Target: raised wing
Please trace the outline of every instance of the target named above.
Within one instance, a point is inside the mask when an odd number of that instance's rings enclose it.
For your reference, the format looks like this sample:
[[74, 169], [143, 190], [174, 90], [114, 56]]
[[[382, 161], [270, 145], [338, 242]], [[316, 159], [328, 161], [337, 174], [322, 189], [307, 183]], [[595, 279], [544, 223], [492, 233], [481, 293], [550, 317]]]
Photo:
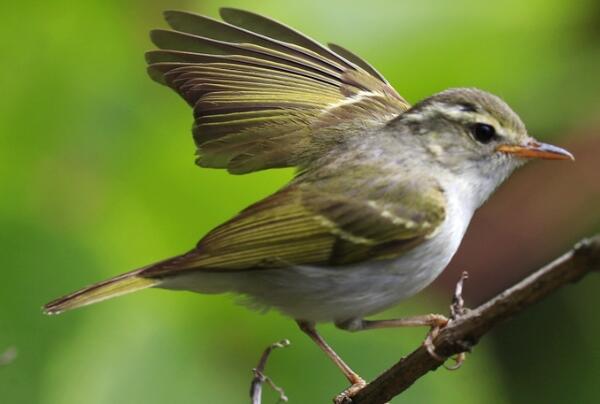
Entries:
[[[411, 196], [408, 187], [373, 184], [367, 189], [361, 187], [358, 193], [346, 190], [343, 194], [334, 188], [304, 183], [290, 186], [242, 211], [238, 216], [213, 230], [200, 241], [194, 250], [175, 259], [152, 267], [140, 273], [146, 277], [162, 277], [189, 270], [248, 270], [275, 267], [287, 267], [297, 265], [323, 265], [330, 266], [345, 265], [366, 260], [392, 258], [423, 241], [436, 230], [445, 217], [443, 196], [437, 187]], [[402, 205], [399, 200], [409, 200], [410, 204]]]
[[153, 79], [174, 89], [193, 107], [195, 120], [193, 134], [197, 149], [197, 164], [204, 167], [227, 168], [231, 173], [240, 174], [275, 167], [303, 166], [340, 141], [340, 137], [356, 135], [369, 128], [384, 124], [407, 109], [409, 105], [374, 68], [354, 54], [336, 45], [327, 48], [298, 32], [273, 20], [246, 11], [225, 8], [220, 11], [224, 22], [187, 12], [169, 11], [164, 14], [172, 30], [152, 30], [151, 37], [158, 50], [148, 52], [149, 73]]

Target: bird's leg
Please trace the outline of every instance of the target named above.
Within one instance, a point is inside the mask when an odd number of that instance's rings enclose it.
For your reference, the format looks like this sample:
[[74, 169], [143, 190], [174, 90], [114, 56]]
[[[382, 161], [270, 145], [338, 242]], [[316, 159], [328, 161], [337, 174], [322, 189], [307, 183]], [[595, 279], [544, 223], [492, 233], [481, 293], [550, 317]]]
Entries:
[[439, 360], [444, 361], [441, 357], [435, 353], [435, 348], [432, 341], [437, 335], [440, 329], [447, 325], [450, 319], [440, 314], [427, 314], [416, 316], [396, 319], [376, 320], [354, 319], [342, 322], [336, 322], [335, 325], [339, 328], [350, 331], [359, 331], [375, 329], [405, 327], [410, 327], [429, 326], [430, 330], [425, 339], [424, 344], [431, 356]]
[[297, 320], [300, 329], [310, 337], [333, 362], [342, 372], [351, 384], [351, 386], [335, 398], [335, 403], [342, 403], [347, 402], [348, 398], [355, 394], [366, 385], [366, 382], [345, 363], [341, 358], [325, 341], [317, 332], [314, 323], [306, 321]]
[[[462, 293], [464, 282], [468, 277], [467, 272], [463, 272], [462, 276], [456, 286], [452, 303], [450, 307], [451, 311], [450, 319], [440, 314], [429, 314], [397, 319], [378, 320], [353, 319], [346, 321], [336, 322], [335, 325], [339, 328], [350, 331], [358, 331], [374, 329], [404, 327], [429, 326], [430, 330], [423, 343], [429, 354], [436, 359], [442, 362], [446, 360], [435, 352], [435, 348], [433, 341], [442, 329], [451, 321], [455, 320], [461, 316], [466, 314], [467, 310], [464, 306], [464, 301], [462, 297]], [[451, 370], [458, 369], [464, 361], [465, 357], [465, 353], [461, 353], [455, 357], [456, 365], [446, 367]]]
[[435, 347], [432, 340], [437, 336], [440, 330], [447, 325], [450, 320], [446, 317], [440, 314], [428, 314], [416, 316], [396, 319], [376, 320], [354, 319], [347, 321], [334, 323], [338, 328], [353, 332], [366, 330], [388, 328], [429, 326], [430, 329], [423, 343], [430, 355], [436, 359], [444, 363], [445, 359], [439, 356], [435, 351]]
[[338, 328], [350, 331], [359, 331], [375, 329], [390, 328], [427, 326], [433, 328], [443, 328], [448, 323], [449, 319], [441, 314], [428, 314], [416, 316], [396, 319], [376, 320], [354, 319], [348, 321], [336, 322], [335, 324]]

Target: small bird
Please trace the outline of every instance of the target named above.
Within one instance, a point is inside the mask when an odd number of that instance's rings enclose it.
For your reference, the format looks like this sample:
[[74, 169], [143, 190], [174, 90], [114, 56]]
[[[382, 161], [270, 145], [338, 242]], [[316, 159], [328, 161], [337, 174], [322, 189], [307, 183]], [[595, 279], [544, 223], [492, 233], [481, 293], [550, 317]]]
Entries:
[[366, 384], [317, 333], [315, 323], [332, 322], [341, 328], [352, 331], [401, 326], [444, 326], [448, 320], [435, 314], [392, 320], [368, 320], [364, 319], [418, 293], [440, 274], [456, 252], [474, 213], [515, 169], [533, 158], [568, 160], [574, 157], [566, 150], [533, 140], [518, 115], [499, 97], [472, 87], [444, 90], [411, 106], [372, 65], [338, 45], [323, 46], [305, 35], [274, 20], [246, 11], [224, 7], [220, 12], [223, 21], [183, 11], [166, 11], [165, 17], [172, 30], [153, 30], [150, 37], [158, 49], [146, 53], [150, 78], [175, 90], [194, 110], [193, 136], [197, 147], [197, 164], [202, 167], [227, 169], [231, 174], [243, 174], [271, 168], [295, 167], [298, 173], [290, 183], [209, 232], [190, 252], [114, 277], [45, 304], [44, 313], [55, 314], [149, 287], [205, 293], [238, 293], [255, 309], [274, 308], [293, 319], [338, 366], [351, 384], [344, 397], [350, 396]]

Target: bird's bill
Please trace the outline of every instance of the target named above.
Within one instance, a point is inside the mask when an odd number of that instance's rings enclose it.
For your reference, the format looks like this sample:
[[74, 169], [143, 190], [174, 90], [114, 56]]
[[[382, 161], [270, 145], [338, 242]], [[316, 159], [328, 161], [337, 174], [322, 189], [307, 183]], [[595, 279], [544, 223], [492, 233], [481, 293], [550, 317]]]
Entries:
[[552, 145], [535, 141], [531, 141], [523, 145], [501, 145], [496, 148], [497, 151], [525, 158], [537, 158], [555, 160], [575, 160], [573, 155], [565, 149]]

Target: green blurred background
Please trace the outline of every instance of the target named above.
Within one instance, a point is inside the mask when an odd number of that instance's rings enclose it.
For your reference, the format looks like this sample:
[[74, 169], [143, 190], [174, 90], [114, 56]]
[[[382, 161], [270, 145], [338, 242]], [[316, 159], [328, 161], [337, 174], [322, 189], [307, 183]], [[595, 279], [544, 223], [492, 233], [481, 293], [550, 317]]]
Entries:
[[[148, 80], [142, 53], [151, 48], [147, 33], [151, 28], [162, 27], [161, 10], [175, 8], [216, 16], [219, 6], [243, 7], [279, 19], [322, 41], [340, 43], [371, 61], [410, 102], [452, 86], [477, 86], [501, 95], [521, 114], [533, 135], [571, 149], [578, 158], [576, 164], [536, 162], [515, 176], [478, 215], [452, 268], [424, 293], [381, 317], [446, 311], [453, 283], [462, 269], [469, 269], [472, 277], [466, 287], [467, 304], [474, 306], [568, 248], [573, 242], [600, 229], [600, 3], [596, 1], [547, 0], [482, 2], [473, 0], [337, 1], [99, 1], [53, 1], [1, 2], [0, 53], [3, 70], [0, 81], [0, 352], [15, 346], [19, 354], [11, 364], [0, 367], [0, 403], [94, 404], [119, 403], [245, 403], [252, 370], [264, 346], [282, 338], [292, 339], [292, 347], [275, 353], [266, 370], [295, 403], [323, 403], [346, 386], [343, 377], [292, 322], [273, 312], [262, 315], [244, 309], [227, 296], [206, 296], [151, 290], [53, 318], [41, 316], [40, 306], [50, 299], [97, 280], [188, 250], [203, 234], [250, 203], [280, 187], [293, 173], [288, 169], [236, 177], [194, 166], [190, 110], [173, 92]], [[394, 403], [502, 403], [597, 402], [600, 395], [600, 362], [599, 281], [597, 276], [565, 289], [487, 336], [457, 373], [441, 370], [422, 379]], [[425, 330], [383, 330], [354, 335], [323, 325], [323, 334], [345, 359], [368, 380], [420, 344]], [[266, 389], [263, 403], [276, 402], [276, 395]]]

